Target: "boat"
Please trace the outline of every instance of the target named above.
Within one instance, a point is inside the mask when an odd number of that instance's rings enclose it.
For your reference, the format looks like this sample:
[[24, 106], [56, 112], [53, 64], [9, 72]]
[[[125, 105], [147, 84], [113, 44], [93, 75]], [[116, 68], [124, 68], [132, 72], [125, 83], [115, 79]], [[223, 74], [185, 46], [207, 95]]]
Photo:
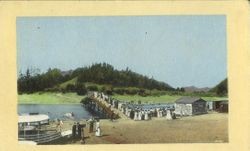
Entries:
[[63, 131], [58, 131], [57, 128], [50, 124], [50, 119], [48, 115], [44, 114], [36, 114], [31, 113], [27, 114], [23, 114], [18, 116], [18, 140], [20, 144], [34, 144], [32, 145], [48, 143], [64, 137], [68, 136], [68, 137], [72, 135], [72, 131], [71, 130]]
[[65, 113], [64, 116], [65, 117], [72, 119], [74, 119], [74, 113], [72, 112], [68, 112], [70, 113]]

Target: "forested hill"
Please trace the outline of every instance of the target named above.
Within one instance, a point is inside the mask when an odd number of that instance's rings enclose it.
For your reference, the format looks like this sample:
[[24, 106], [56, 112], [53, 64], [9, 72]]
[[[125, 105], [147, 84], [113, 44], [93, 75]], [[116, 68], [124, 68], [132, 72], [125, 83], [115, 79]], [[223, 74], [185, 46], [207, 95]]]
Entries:
[[106, 63], [100, 63], [98, 64], [94, 64], [88, 67], [78, 68], [77, 69], [65, 72], [58, 69], [50, 69], [46, 72], [41, 74], [37, 73], [33, 73], [30, 69], [27, 69], [25, 73], [20, 73], [18, 80], [18, 92], [21, 93], [25, 92], [29, 93], [46, 90], [46, 89], [55, 87], [65, 82], [75, 78], [77, 79], [76, 84], [83, 84], [87, 82], [92, 82], [98, 84], [108, 84], [117, 87], [136, 87], [146, 89], [169, 90], [175, 90], [171, 86], [163, 82], [160, 82], [152, 78], [139, 74], [128, 69], [122, 70], [116, 70], [113, 66]]
[[227, 78], [222, 81], [220, 83], [210, 90], [210, 92], [214, 92], [218, 95], [220, 96], [224, 96], [228, 94], [228, 82]]

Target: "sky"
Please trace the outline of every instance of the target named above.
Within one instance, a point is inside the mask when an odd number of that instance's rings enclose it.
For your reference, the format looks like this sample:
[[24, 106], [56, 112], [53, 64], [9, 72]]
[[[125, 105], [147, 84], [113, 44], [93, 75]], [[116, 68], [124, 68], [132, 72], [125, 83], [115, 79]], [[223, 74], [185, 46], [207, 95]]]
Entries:
[[227, 58], [226, 35], [226, 17], [223, 15], [197, 15], [175, 16], [94, 16], [72, 17], [18, 17], [16, 21], [17, 33], [17, 60], [18, 72], [25, 72], [27, 68], [38, 68], [41, 72], [45, 72], [50, 68], [58, 68], [64, 71], [81, 67], [88, 66], [94, 63], [100, 63], [105, 62], [110, 64], [119, 70], [128, 68], [136, 72], [169, 84], [173, 87], [195, 86], [198, 87], [213, 87], [227, 77]]

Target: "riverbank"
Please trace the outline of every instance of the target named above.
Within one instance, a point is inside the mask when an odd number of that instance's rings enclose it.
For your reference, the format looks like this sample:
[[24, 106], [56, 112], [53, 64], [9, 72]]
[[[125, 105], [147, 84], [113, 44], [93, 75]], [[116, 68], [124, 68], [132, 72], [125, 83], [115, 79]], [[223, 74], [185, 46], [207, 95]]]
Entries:
[[[79, 104], [82, 99], [86, 97], [87, 96], [80, 96], [75, 93], [66, 93], [46, 92], [36, 92], [38, 93], [28, 94], [24, 94], [18, 95], [18, 104]], [[116, 94], [112, 96], [112, 97], [118, 100], [125, 101], [134, 101], [136, 104], [139, 100], [143, 103], [170, 103], [175, 101], [179, 98], [183, 96], [179, 95], [177, 95], [169, 96], [171, 95], [153, 96], [147, 96], [145, 97], [137, 95], [118, 95]], [[218, 97], [201, 97], [207, 101], [211, 101], [224, 100], [228, 98]]]
[[[212, 113], [202, 115], [185, 117], [178, 119], [169, 121], [164, 118], [154, 118], [149, 121], [135, 121], [128, 119], [120, 119], [113, 122], [109, 120], [101, 120], [100, 124], [102, 131], [102, 137], [97, 137], [92, 133], [88, 133], [88, 127], [84, 128], [85, 132], [85, 144], [116, 144], [157, 143], [217, 143], [228, 142], [228, 114], [214, 112]], [[70, 129], [74, 121], [70, 120], [65, 120], [63, 128], [64, 130]], [[56, 144], [81, 144], [79, 140], [73, 142], [72, 140], [56, 142]], [[86, 124], [85, 120], [80, 121], [81, 124]]]
[[80, 104], [80, 101], [87, 96], [80, 96], [75, 93], [62, 93], [44, 92], [38, 92], [36, 93], [28, 94], [24, 94], [18, 95], [18, 104]]

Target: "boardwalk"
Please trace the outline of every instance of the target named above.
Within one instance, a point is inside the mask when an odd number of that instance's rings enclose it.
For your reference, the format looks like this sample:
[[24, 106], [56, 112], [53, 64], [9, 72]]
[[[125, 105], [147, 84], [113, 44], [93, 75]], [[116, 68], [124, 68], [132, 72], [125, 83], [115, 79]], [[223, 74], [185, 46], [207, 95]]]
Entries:
[[108, 101], [110, 98], [102, 93], [100, 93], [100, 95], [95, 92], [91, 92], [93, 93], [89, 93], [87, 97], [88, 99], [88, 101], [86, 101], [83, 103], [87, 109], [92, 110], [90, 111], [100, 112], [108, 118], [117, 119], [117, 118], [128, 119], [122, 112], [110, 104], [109, 105]]

